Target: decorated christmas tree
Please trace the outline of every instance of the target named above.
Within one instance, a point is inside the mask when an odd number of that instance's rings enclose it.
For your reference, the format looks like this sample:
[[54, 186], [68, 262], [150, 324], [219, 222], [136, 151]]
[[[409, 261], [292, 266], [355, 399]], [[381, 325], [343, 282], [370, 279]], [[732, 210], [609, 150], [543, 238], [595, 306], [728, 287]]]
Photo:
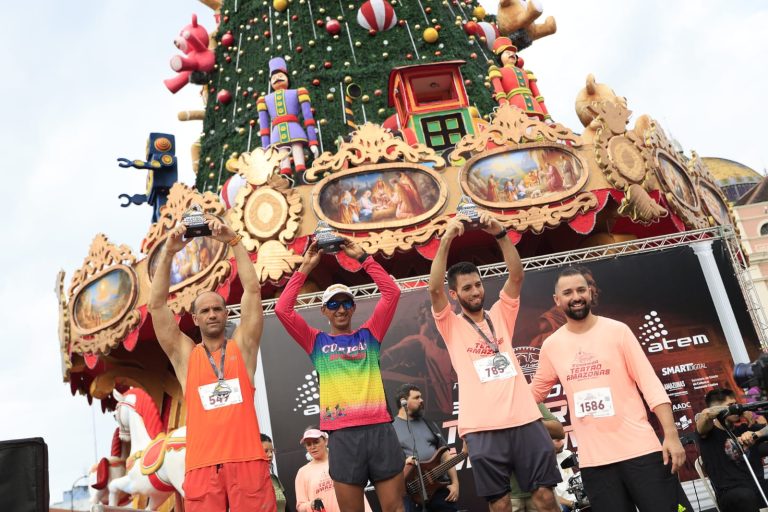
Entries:
[[403, 66], [460, 60], [466, 62], [460, 68], [473, 116], [486, 116], [495, 105], [488, 89], [487, 76], [492, 44], [498, 32], [476, 0], [370, 0], [365, 2], [344, 0], [279, 0], [258, 2], [224, 0], [217, 34], [216, 67], [210, 75], [200, 169], [196, 184], [200, 191], [217, 191], [230, 175], [225, 164], [231, 156], [261, 146], [258, 106], [259, 99], [270, 93], [270, 59], [283, 58], [292, 89], [305, 88], [310, 98], [319, 151], [335, 151], [337, 139], [348, 134], [352, 126], [366, 122], [385, 124], [395, 114], [388, 85], [391, 70]]

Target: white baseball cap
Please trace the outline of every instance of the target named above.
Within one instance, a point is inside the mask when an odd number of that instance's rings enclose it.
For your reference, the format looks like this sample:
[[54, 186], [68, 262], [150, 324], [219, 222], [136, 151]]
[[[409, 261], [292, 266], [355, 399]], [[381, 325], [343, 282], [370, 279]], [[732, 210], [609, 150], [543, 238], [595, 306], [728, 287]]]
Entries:
[[301, 440], [299, 444], [304, 444], [307, 439], [318, 439], [323, 438], [328, 439], [329, 435], [325, 432], [318, 429], [310, 429], [305, 431]]
[[323, 294], [322, 299], [322, 303], [324, 306], [328, 302], [335, 296], [339, 294], [345, 295], [354, 300], [354, 296], [351, 290], [348, 286], [341, 284], [333, 284], [327, 288]]

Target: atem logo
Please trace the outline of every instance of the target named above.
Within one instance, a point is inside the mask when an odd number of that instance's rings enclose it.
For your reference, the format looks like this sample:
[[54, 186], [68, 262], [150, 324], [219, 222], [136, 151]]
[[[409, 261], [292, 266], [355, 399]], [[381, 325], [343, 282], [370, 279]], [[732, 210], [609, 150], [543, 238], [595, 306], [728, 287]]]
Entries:
[[707, 368], [706, 364], [702, 363], [689, 363], [680, 365], [665, 367], [661, 369], [662, 376], [674, 375], [675, 374], [684, 373]]
[[659, 315], [656, 311], [651, 311], [644, 316], [645, 322], [638, 327], [639, 335], [639, 339], [641, 343], [649, 353], [654, 353], [710, 343], [707, 336], [703, 334], [672, 339], [665, 338], [669, 333], [666, 328]]
[[689, 409], [692, 407], [690, 403], [691, 402], [682, 402], [684, 403], [677, 404], [673, 404], [672, 408], [673, 412], [677, 412], [682, 410]]
[[661, 341], [648, 344], [646, 348], [649, 353], [653, 353], [696, 345], [700, 345], [709, 343], [707, 336], [703, 334], [695, 335], [691, 337], [686, 337], [668, 340], [662, 337]]

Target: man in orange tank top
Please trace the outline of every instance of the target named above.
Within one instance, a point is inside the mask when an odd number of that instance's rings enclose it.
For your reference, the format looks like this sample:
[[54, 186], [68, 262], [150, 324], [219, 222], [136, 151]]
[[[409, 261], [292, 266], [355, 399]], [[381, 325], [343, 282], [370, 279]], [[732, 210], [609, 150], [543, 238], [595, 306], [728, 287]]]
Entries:
[[184, 238], [186, 227], [182, 224], [172, 231], [166, 240], [152, 282], [151, 294], [148, 306], [159, 343], [171, 362], [184, 393], [187, 411], [187, 445], [184, 490], [186, 512], [210, 511], [275, 511], [276, 503], [266, 455], [263, 449], [255, 410], [253, 377], [256, 370], [258, 350], [263, 327], [260, 285], [248, 253], [240, 242], [242, 237], [220, 220], [206, 215], [213, 239], [230, 246], [234, 254], [243, 291], [241, 302], [241, 322], [232, 339], [225, 339], [227, 312], [225, 299], [216, 292], [206, 292], [199, 295], [192, 304], [192, 319], [201, 332], [202, 342], [198, 345], [180, 330], [167, 303], [171, 266], [175, 254], [184, 248], [190, 240]]

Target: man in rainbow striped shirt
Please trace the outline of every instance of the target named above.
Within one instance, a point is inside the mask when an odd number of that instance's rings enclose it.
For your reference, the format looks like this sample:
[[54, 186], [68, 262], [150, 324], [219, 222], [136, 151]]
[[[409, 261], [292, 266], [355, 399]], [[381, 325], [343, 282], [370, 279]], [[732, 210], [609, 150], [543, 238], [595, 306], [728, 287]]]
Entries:
[[320, 384], [320, 429], [329, 432], [329, 470], [340, 508], [345, 512], [364, 512], [364, 488], [369, 479], [374, 484], [383, 512], [403, 512], [402, 495], [404, 491], [403, 471], [404, 459], [387, 404], [379, 365], [380, 345], [393, 318], [401, 292], [395, 282], [377, 262], [348, 238], [343, 247], [344, 253], [360, 262], [379, 288], [381, 295], [371, 317], [357, 329], [352, 329], [351, 320], [356, 308], [353, 294], [346, 285], [333, 284], [323, 293], [321, 310], [330, 323], [330, 334], [311, 327], [294, 309], [298, 294], [307, 277], [320, 261], [323, 253], [314, 241], [309, 247], [299, 268], [291, 277], [276, 305], [276, 314], [288, 332], [308, 354], [318, 372]]

